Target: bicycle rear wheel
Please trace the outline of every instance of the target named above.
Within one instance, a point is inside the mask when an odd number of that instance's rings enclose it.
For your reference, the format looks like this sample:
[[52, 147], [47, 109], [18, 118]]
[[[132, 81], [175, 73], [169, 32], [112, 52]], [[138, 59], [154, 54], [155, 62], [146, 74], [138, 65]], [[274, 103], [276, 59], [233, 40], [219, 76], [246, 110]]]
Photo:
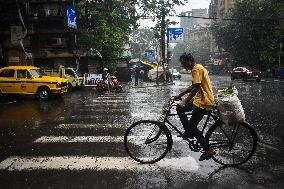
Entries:
[[216, 162], [222, 165], [232, 166], [236, 166], [244, 163], [248, 161], [254, 153], [256, 149], [257, 143], [257, 135], [253, 128], [247, 123], [243, 122], [244, 123], [239, 123], [230, 125], [226, 125], [223, 123], [217, 124], [211, 127], [207, 133], [205, 138], [209, 140], [210, 146], [216, 151], [216, 155], [211, 158]]
[[160, 160], [165, 157], [171, 146], [171, 140], [170, 135], [164, 127], [160, 122], [147, 120], [143, 120], [133, 123], [126, 131], [124, 137], [124, 145], [126, 150], [130, 157], [137, 161], [141, 163], [154, 163]]

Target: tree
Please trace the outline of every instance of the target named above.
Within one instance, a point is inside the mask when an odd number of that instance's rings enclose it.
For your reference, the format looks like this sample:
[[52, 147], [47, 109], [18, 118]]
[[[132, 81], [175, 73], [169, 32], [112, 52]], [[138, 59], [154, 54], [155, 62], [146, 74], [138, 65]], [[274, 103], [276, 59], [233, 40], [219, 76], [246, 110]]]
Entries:
[[[151, 16], [152, 16], [152, 21], [153, 21], [157, 22], [154, 28], [152, 28], [155, 36], [160, 41], [160, 45], [161, 57], [164, 73], [166, 70], [165, 71], [166, 56], [166, 42], [165, 40], [167, 27], [169, 26], [169, 22], [166, 19], [167, 16], [170, 16], [171, 13], [175, 13], [175, 10], [172, 8], [176, 5], [184, 5], [184, 3], [188, 1], [186, 0], [140, 0], [139, 3], [140, 3], [140, 7]], [[166, 79], [166, 74], [164, 74], [164, 79]], [[158, 80], [157, 83], [158, 85]]]
[[95, 1], [88, 1], [80, 5], [80, 10], [84, 10], [80, 16], [79, 25], [81, 29], [79, 36], [79, 42], [85, 44], [96, 56], [100, 57], [104, 63], [110, 67], [115, 67], [116, 60], [122, 57], [123, 53], [122, 45], [126, 42], [128, 42], [129, 36], [131, 29], [136, 28], [137, 24], [138, 17], [136, 17], [136, 11], [134, 7], [127, 1], [105, 0], [99, 0]]
[[211, 29], [214, 37], [219, 48], [230, 53], [232, 59], [235, 65], [246, 65], [256, 67], [263, 69], [274, 63], [277, 57], [277, 49], [279, 42], [279, 24], [277, 6], [277, 0], [239, 0], [224, 18], [219, 20], [214, 23]]
[[157, 46], [158, 48], [159, 40], [156, 38], [155, 38], [153, 30], [152, 30], [148, 28], [140, 28], [142, 29], [137, 29], [132, 32], [131, 35], [131, 40], [130, 38], [132, 48], [133, 50], [133, 57], [136, 58], [142, 58], [141, 55], [148, 49], [156, 49]]
[[186, 52], [190, 52], [194, 57], [196, 62], [199, 63], [204, 64], [208, 62], [210, 53], [210, 42], [209, 37], [205, 37], [198, 40], [190, 40], [183, 42], [185, 43], [178, 44], [174, 47], [173, 51], [172, 64], [179, 67], [180, 66], [179, 59], [182, 53]]
[[156, 23], [155, 27], [151, 28], [153, 30], [155, 38], [159, 39], [161, 51], [162, 53], [162, 57], [165, 58], [165, 40], [166, 30], [169, 25], [169, 24], [166, 19], [166, 17], [171, 15], [175, 13], [175, 10], [173, 9], [175, 5], [185, 5], [183, 4], [187, 2], [187, 0], [138, 0], [138, 2], [137, 2], [139, 6], [142, 11], [141, 17], [147, 15], [147, 17], [152, 18], [152, 21], [156, 22]]

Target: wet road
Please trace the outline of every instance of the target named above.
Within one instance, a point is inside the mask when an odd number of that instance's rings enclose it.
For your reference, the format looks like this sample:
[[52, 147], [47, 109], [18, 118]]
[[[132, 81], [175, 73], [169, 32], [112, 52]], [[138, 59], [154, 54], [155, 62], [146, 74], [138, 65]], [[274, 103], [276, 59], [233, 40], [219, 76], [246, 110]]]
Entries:
[[[153, 165], [140, 165], [128, 157], [123, 146], [123, 135], [126, 128], [135, 121], [142, 119], [157, 119], [163, 105], [170, 96], [174, 95], [187, 86], [190, 77], [183, 74], [182, 81], [175, 81], [175, 85], [155, 87], [153, 83], [144, 83], [143, 87], [132, 87], [126, 84], [124, 93], [99, 96], [92, 90], [77, 90], [60, 99], [43, 102], [30, 98], [5, 98], [0, 101], [0, 184], [1, 188], [122, 188], [275, 188], [284, 188], [284, 168], [283, 148], [284, 98], [283, 94], [284, 86], [284, 81], [263, 80], [259, 83], [252, 81], [248, 82], [234, 81], [239, 93], [240, 98], [246, 114], [247, 121], [252, 124], [259, 136], [259, 141], [256, 153], [249, 162], [237, 168], [230, 168], [222, 167], [213, 161], [199, 162], [200, 153], [191, 152], [183, 141], [175, 140], [171, 153], [167, 154], [166, 158]], [[211, 76], [212, 84], [215, 91], [227, 87], [231, 82], [229, 77]]]

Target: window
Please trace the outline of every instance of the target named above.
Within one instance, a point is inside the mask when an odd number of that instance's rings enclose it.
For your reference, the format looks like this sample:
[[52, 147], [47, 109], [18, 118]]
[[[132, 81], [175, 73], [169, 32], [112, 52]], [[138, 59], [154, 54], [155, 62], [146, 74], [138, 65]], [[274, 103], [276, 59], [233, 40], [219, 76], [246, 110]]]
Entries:
[[31, 75], [35, 77], [39, 77], [46, 76], [46, 74], [42, 71], [44, 70], [38, 69], [32, 69], [34, 70], [30, 70]]
[[17, 78], [27, 78], [27, 70], [17, 70]]
[[7, 77], [11, 78], [14, 77], [15, 70], [11, 69], [5, 69], [7, 70], [2, 70], [4, 71], [0, 72], [0, 77]]

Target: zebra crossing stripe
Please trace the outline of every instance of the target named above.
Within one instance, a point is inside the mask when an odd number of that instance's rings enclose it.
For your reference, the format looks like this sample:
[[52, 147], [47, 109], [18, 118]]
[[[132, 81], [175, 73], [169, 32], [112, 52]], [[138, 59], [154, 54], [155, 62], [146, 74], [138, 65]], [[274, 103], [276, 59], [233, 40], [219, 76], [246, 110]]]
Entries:
[[[42, 136], [34, 141], [33, 143], [78, 143], [108, 143], [106, 142], [113, 143], [120, 143], [124, 141], [124, 137], [122, 136], [112, 137], [114, 136]], [[175, 135], [172, 136], [172, 137], [174, 141], [182, 141], [182, 138]], [[128, 139], [131, 139], [135, 144], [135, 140], [133, 140], [137, 137], [128, 137]], [[142, 138], [147, 138], [147, 136], [139, 136]], [[166, 139], [165, 137], [161, 137], [161, 138]]]
[[0, 170], [13, 171], [24, 171], [47, 170], [94, 170], [98, 171], [109, 170], [147, 171], [153, 171], [161, 168], [168, 169], [174, 169], [186, 171], [195, 171], [199, 169], [199, 165], [193, 157], [189, 156], [190, 157], [176, 158], [164, 159], [154, 164], [141, 164], [136, 162], [128, 157], [102, 157], [80, 156], [43, 156], [39, 157], [23, 156], [17, 156], [8, 158], [0, 163]]
[[83, 112], [94, 112], [109, 111], [111, 114], [114, 110], [116, 112], [120, 111], [124, 112], [126, 111], [125, 108], [117, 107], [111, 107], [107, 108], [99, 107], [96, 107], [92, 108], [88, 108], [90, 109], [82, 108], [76, 108], [76, 111]]
[[102, 103], [129, 103], [132, 101], [126, 100], [115, 100], [101, 99], [94, 99], [93, 102]]
[[123, 142], [123, 138], [122, 136], [118, 137], [108, 136], [43, 136], [34, 141], [34, 143], [73, 143], [77, 142], [84, 143], [89, 142], [87, 143], [92, 143], [97, 142], [95, 143], [103, 142], [107, 142], [118, 143]]
[[83, 104], [85, 105], [79, 104], [75, 104], [74, 109], [79, 108], [83, 108], [81, 107], [88, 108], [96, 108], [94, 107], [98, 108], [96, 107], [101, 108], [101, 107], [112, 108], [129, 108], [129, 104], [117, 103], [110, 103], [112, 104], [106, 103], [94, 103], [92, 104]]
[[68, 129], [85, 128], [98, 128], [102, 129], [107, 128], [124, 128], [122, 127], [126, 125], [118, 124], [83, 124], [77, 123], [79, 124], [73, 123], [71, 124], [59, 124], [59, 125], [55, 127], [61, 129]]
[[105, 96], [107, 97], [103, 96], [98, 96], [97, 99], [126, 99], [126, 96]]

